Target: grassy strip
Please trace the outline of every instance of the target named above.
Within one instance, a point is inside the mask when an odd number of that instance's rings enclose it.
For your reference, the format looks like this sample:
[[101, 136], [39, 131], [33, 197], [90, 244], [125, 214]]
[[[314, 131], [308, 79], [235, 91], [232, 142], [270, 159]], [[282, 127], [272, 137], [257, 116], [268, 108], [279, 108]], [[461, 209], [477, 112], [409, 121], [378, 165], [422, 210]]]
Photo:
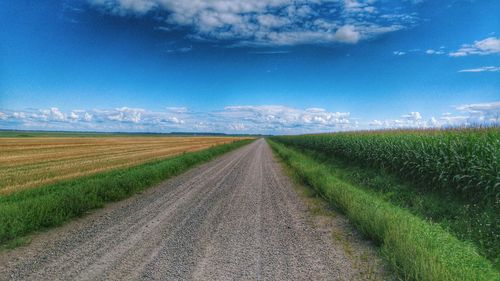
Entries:
[[270, 141], [272, 148], [293, 170], [304, 182], [314, 188], [330, 202], [343, 211], [357, 226], [363, 233], [381, 244], [382, 251], [393, 268], [406, 279], [421, 280], [500, 280], [500, 275], [492, 266], [489, 261], [477, 253], [474, 247], [457, 239], [438, 225], [427, 222], [413, 215], [408, 211], [383, 200], [332, 175], [329, 167], [317, 162], [313, 159], [288, 148], [281, 144]]
[[115, 170], [73, 180], [25, 191], [14, 193], [4, 197], [0, 197], [0, 244], [5, 244], [12, 240], [41, 229], [60, 225], [72, 218], [81, 216], [90, 210], [102, 207], [107, 203], [123, 199], [173, 176], [177, 175], [190, 168], [200, 163], [208, 161], [222, 154], [247, 144], [253, 140], [242, 140], [195, 152], [188, 153], [164, 160], [156, 161], [129, 168]]
[[[471, 203], [456, 196], [432, 190], [425, 191], [411, 183], [380, 169], [372, 168], [344, 161], [324, 154], [318, 151], [298, 149], [296, 150], [328, 166], [333, 176], [361, 188], [374, 195], [397, 206], [401, 207], [426, 220], [437, 223], [462, 241], [469, 241], [475, 244], [481, 254], [492, 261], [496, 269], [500, 271], [500, 226], [498, 214], [500, 214], [500, 203], [492, 206]], [[293, 145], [288, 147], [295, 148]]]

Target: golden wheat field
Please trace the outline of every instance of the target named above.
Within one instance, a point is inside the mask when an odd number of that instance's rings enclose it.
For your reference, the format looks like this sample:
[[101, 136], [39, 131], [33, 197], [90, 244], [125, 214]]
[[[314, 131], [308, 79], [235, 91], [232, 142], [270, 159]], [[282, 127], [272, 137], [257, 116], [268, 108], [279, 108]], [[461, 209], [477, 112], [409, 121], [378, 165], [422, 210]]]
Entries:
[[24, 138], [0, 138], [0, 195], [8, 194], [12, 192], [44, 185], [59, 181], [88, 175], [113, 169], [131, 166], [154, 160], [162, 159], [186, 152], [196, 151], [216, 145], [232, 142], [242, 138], [232, 137], [172, 137], [150, 136], [143, 137], [135, 136], [112, 136], [108, 137], [46, 137]]

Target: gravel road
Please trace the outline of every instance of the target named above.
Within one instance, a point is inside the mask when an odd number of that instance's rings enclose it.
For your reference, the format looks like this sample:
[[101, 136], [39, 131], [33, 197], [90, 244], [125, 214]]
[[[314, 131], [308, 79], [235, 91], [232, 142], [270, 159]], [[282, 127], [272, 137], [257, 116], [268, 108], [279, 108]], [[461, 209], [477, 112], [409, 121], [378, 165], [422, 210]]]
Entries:
[[342, 250], [335, 246], [310, 223], [304, 203], [293, 189], [291, 181], [283, 172], [279, 163], [275, 160], [267, 143], [262, 139], [189, 171], [131, 198], [109, 206], [59, 228], [48, 231], [36, 236], [30, 245], [0, 254], [0, 280], [15, 280], [353, 280], [358, 279], [357, 271]]

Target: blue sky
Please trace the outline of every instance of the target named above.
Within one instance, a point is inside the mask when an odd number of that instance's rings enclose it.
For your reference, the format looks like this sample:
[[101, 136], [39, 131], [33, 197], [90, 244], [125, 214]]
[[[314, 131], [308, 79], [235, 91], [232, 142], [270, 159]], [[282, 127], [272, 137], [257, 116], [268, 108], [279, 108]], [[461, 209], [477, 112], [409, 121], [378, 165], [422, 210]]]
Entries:
[[498, 122], [500, 105], [500, 2], [463, 0], [436, 1], [414, 0], [400, 1], [378, 0], [261, 0], [255, 1], [233, 0], [144, 0], [32, 1], [0, 1], [0, 129], [88, 130], [93, 131], [198, 131], [240, 133], [273, 133], [280, 134], [402, 127], [431, 127], [480, 122]]

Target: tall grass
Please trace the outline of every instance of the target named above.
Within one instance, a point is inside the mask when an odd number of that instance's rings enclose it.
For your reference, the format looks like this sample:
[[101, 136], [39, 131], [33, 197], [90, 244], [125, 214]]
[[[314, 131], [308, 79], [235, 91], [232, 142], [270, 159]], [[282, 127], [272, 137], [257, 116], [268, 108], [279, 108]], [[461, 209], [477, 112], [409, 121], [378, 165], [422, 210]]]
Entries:
[[279, 142], [301, 148], [314, 150], [330, 156], [372, 167], [379, 168], [389, 171], [403, 178], [418, 184], [421, 189], [435, 190], [483, 202], [498, 203], [500, 199], [500, 128], [486, 128], [484, 129], [470, 129], [435, 131], [397, 131], [366, 133], [343, 133], [316, 135], [288, 136], [274, 138]]
[[176, 175], [200, 163], [208, 161], [219, 155], [247, 144], [253, 140], [242, 140], [209, 148], [201, 151], [186, 153], [182, 155], [137, 166], [110, 171], [34, 189], [16, 192], [0, 198], [0, 245], [22, 236], [44, 228], [60, 225], [72, 218], [81, 216], [87, 211], [98, 208], [103, 207], [105, 203], [119, 200], [125, 198], [154, 185], [168, 178]]
[[445, 280], [500, 280], [500, 275], [485, 258], [478, 254], [474, 247], [458, 240], [438, 225], [427, 222], [413, 215], [409, 212], [340, 179], [333, 175], [329, 167], [318, 162], [313, 159], [275, 142], [270, 141], [272, 148], [292, 169], [304, 182], [317, 190], [327, 200], [343, 211], [358, 227], [365, 234], [380, 243], [383, 253], [396, 271], [400, 273], [403, 279], [438, 281]]

